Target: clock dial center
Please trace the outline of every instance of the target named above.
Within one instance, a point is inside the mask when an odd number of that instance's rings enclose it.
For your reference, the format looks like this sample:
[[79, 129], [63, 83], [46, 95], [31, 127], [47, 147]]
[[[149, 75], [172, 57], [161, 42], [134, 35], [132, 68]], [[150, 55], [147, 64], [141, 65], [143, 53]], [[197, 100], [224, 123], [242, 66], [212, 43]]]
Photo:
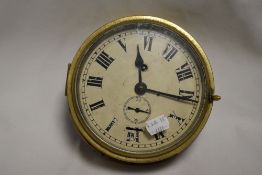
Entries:
[[144, 95], [145, 94], [147, 89], [147, 85], [145, 83], [141, 82], [142, 83], [137, 83], [135, 86], [135, 91], [137, 95]]

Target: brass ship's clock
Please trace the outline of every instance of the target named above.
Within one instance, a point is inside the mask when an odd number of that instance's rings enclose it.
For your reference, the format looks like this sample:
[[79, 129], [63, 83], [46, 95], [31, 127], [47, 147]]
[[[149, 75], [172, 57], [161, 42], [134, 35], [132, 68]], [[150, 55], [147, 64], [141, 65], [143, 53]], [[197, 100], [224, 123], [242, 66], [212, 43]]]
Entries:
[[207, 121], [214, 101], [220, 99], [219, 95], [214, 95], [214, 82], [211, 67], [205, 54], [200, 46], [191, 35], [178, 26], [166, 20], [149, 16], [132, 16], [116, 20], [101, 27], [86, 39], [76, 54], [71, 64], [69, 64], [66, 87], [66, 93], [72, 120], [75, 126], [85, 141], [102, 153], [118, 160], [135, 163], [147, 163], [159, 161], [175, 155], [189, 146], [198, 135]]

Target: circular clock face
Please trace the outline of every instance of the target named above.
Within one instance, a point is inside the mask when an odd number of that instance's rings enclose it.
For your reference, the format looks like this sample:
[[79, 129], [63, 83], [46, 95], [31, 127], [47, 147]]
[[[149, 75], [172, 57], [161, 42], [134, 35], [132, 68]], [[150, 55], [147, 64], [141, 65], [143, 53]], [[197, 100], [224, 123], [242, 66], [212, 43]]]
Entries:
[[[198, 53], [186, 36], [158, 22], [147, 20], [135, 20], [130, 22], [126, 21], [122, 23], [120, 22], [99, 32], [92, 40], [88, 41], [89, 47], [83, 49], [78, 59], [78, 62], [75, 68], [73, 87], [74, 100], [78, 113], [78, 118], [82, 126], [90, 139], [104, 149], [117, 155], [124, 155], [132, 158], [157, 156], [173, 150], [180, 146], [190, 138], [197, 129], [203, 120], [209, 100], [209, 91], [206, 68]], [[151, 134], [146, 128], [147, 122], [152, 121], [163, 115], [167, 118], [169, 124], [169, 128], [164, 130], [159, 130], [155, 134]]]

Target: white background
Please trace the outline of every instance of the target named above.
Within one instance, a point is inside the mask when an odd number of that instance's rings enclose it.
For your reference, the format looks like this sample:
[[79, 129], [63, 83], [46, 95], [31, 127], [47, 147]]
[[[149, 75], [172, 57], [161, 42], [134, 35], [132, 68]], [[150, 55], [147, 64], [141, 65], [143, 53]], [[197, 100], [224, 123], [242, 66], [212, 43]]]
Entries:
[[[192, 1], [156, 0], [89, 1], [73, 0], [56, 1], [46, 0], [0, 0], [0, 171], [0, 175], [67, 174], [151, 174], [170, 174], [219, 175], [223, 174], [238, 175], [243, 174], [262, 175], [262, 37], [262, 0], [196, 0]], [[183, 27], [197, 39], [208, 55], [213, 68], [216, 86], [216, 93], [222, 96], [222, 100], [215, 103], [208, 123], [196, 141], [182, 154], [172, 159], [153, 165], [141, 166], [124, 164], [102, 156], [93, 150], [83, 142], [75, 131], [69, 118], [64, 88], [68, 64], [85, 38], [103, 24], [117, 18], [131, 15], [150, 15], [165, 18]]]

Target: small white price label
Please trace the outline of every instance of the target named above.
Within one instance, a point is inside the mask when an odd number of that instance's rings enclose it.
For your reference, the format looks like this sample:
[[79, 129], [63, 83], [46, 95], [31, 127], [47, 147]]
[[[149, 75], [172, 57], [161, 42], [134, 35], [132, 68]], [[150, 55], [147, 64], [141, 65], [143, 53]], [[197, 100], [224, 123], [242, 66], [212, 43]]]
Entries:
[[146, 128], [149, 133], [151, 136], [163, 131], [169, 128], [169, 122], [166, 116], [162, 115], [158, 117], [157, 117], [146, 122]]

